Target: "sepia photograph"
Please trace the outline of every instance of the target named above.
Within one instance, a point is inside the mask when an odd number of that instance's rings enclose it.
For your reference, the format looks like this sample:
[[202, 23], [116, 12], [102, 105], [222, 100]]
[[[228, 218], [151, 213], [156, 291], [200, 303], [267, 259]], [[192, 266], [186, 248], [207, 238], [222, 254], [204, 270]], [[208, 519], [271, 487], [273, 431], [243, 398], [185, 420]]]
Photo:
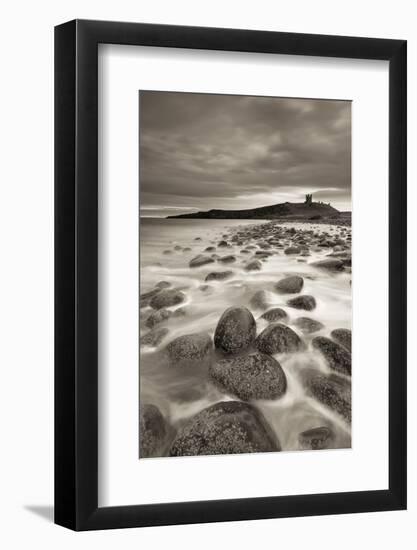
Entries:
[[139, 458], [347, 449], [351, 447], [351, 322], [352, 303], [351, 164], [351, 102], [347, 100], [248, 96], [140, 90], [139, 95], [139, 238], [140, 248], [139, 351]]

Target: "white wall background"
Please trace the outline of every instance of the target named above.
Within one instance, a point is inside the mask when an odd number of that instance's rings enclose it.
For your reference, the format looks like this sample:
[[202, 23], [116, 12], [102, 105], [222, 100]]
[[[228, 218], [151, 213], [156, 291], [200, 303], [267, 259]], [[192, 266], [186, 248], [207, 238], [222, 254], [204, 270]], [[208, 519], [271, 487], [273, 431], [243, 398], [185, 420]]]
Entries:
[[[0, 164], [0, 374], [0, 546], [9, 549], [30, 547], [47, 549], [88, 548], [187, 548], [212, 549], [232, 544], [242, 549], [265, 546], [348, 550], [370, 544], [382, 550], [394, 547], [414, 548], [416, 544], [417, 501], [416, 482], [417, 446], [416, 351], [415, 342], [417, 323], [416, 293], [417, 259], [416, 245], [417, 217], [414, 211], [417, 202], [416, 175], [417, 20], [413, 2], [405, 0], [393, 2], [369, 0], [345, 2], [300, 0], [296, 2], [212, 0], [208, 2], [156, 0], [141, 3], [129, 0], [40, 0], [34, 2], [16, 0], [2, 7], [1, 49], [0, 128], [2, 158]], [[401, 38], [408, 40], [409, 66], [409, 279], [412, 283], [409, 289], [409, 511], [402, 512], [244, 522], [226, 524], [182, 526], [76, 534], [51, 524], [53, 488], [53, 26], [72, 18], [82, 18], [260, 29], [299, 32]]]

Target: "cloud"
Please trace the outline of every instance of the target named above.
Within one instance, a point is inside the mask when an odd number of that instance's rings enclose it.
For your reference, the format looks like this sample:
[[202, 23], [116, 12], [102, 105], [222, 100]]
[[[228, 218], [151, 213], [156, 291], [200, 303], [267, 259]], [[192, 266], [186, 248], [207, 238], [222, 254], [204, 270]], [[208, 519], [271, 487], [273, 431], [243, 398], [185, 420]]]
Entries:
[[351, 157], [351, 103], [346, 101], [319, 100], [155, 92], [140, 92], [140, 174], [141, 208], [151, 205], [159, 212], [170, 206], [176, 210], [222, 208], [246, 208], [290, 200], [301, 200], [306, 192], [312, 191], [321, 200], [330, 201], [337, 207], [348, 208], [350, 203]]

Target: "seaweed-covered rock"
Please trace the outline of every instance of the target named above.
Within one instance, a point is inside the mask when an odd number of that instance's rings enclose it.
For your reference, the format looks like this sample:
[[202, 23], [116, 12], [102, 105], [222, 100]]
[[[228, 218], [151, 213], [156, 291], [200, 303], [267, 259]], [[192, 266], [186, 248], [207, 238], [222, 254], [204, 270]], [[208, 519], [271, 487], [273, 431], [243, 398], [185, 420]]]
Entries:
[[213, 348], [212, 341], [209, 335], [205, 333], [195, 333], [191, 334], [187, 334], [176, 338], [166, 346], [166, 351], [171, 364], [191, 364], [197, 361], [202, 361], [210, 356]]
[[336, 374], [326, 375], [314, 369], [306, 369], [302, 374], [302, 378], [306, 391], [307, 395], [313, 397], [336, 412], [344, 418], [347, 422], [351, 423], [351, 384], [349, 379], [343, 378]]
[[351, 331], [347, 329], [342, 328], [340, 329], [336, 329], [331, 332], [331, 337], [344, 347], [349, 351], [351, 351]]
[[168, 328], [160, 328], [158, 329], [154, 329], [150, 331], [144, 335], [140, 337], [140, 344], [143, 346], [157, 347], [162, 341], [169, 332]]
[[256, 260], [253, 260], [246, 264], [244, 269], [247, 271], [258, 271], [262, 269], [262, 265], [260, 261]]
[[309, 311], [315, 309], [316, 305], [316, 301], [314, 297], [309, 295], [302, 295], [291, 299], [287, 301], [287, 305], [296, 309], [303, 309]]
[[288, 316], [286, 312], [282, 309], [278, 307], [277, 308], [273, 308], [267, 311], [261, 315], [261, 318], [264, 319], [269, 322], [276, 322], [289, 319], [288, 318]]
[[293, 275], [295, 276], [289, 276], [282, 279], [276, 283], [275, 288], [277, 292], [282, 294], [291, 293], [297, 293], [301, 291], [304, 283], [304, 279], [300, 276]]
[[294, 325], [304, 333], [309, 334], [316, 332], [324, 328], [324, 325], [320, 322], [316, 320], [312, 319], [308, 317], [299, 317], [294, 321]]
[[344, 265], [342, 261], [338, 259], [334, 259], [330, 258], [328, 259], [322, 260], [315, 262], [314, 261], [311, 265], [320, 269], [324, 269], [325, 270], [334, 272], [343, 271], [344, 267]]
[[205, 256], [200, 254], [194, 258], [189, 262], [189, 267], [191, 268], [200, 267], [207, 264], [212, 263], [214, 263], [214, 259], [208, 256]]
[[152, 313], [148, 318], [145, 323], [147, 327], [152, 328], [161, 323], [167, 320], [172, 316], [172, 312], [171, 311], [164, 308], [162, 308]]
[[301, 449], [306, 449], [317, 450], [326, 449], [330, 447], [334, 439], [334, 434], [330, 428], [323, 426], [318, 427], [314, 428], [304, 431], [299, 434], [298, 438]]
[[166, 440], [168, 433], [168, 426], [162, 414], [156, 405], [146, 404], [140, 407], [139, 438], [140, 445], [139, 454], [140, 458], [144, 458], [160, 456], [166, 444]]
[[280, 397], [285, 393], [287, 385], [285, 374], [280, 364], [271, 356], [261, 353], [252, 353], [252, 354], [219, 361], [211, 365], [209, 371], [210, 376], [221, 389], [236, 396], [242, 400], [259, 399], [274, 399]]
[[251, 297], [250, 302], [251, 307], [255, 309], [266, 310], [269, 306], [269, 304], [267, 294], [264, 290], [259, 290]]
[[185, 301], [185, 294], [179, 290], [171, 289], [163, 289], [151, 298], [149, 305], [154, 309], [160, 309], [177, 305]]
[[219, 321], [216, 328], [214, 338], [214, 344], [217, 349], [227, 354], [232, 354], [241, 352], [248, 348], [254, 342], [256, 335], [256, 323], [252, 314], [247, 308], [241, 307], [231, 307], [224, 312]]
[[211, 280], [219, 281], [224, 280], [233, 276], [234, 272], [230, 270], [226, 271], [218, 272], [212, 272], [207, 275], [205, 279], [205, 281], [213, 281]]
[[250, 404], [237, 401], [227, 401], [218, 403], [207, 408], [197, 414], [180, 429], [170, 449], [170, 456], [216, 455], [261, 452], [272, 452], [281, 450], [280, 443], [267, 423], [261, 412]]
[[255, 344], [258, 350], [263, 353], [272, 355], [276, 353], [284, 353], [293, 352], [305, 349], [305, 345], [297, 334], [292, 329], [281, 323], [272, 323], [265, 328], [259, 335], [256, 340]]
[[344, 347], [328, 338], [321, 336], [317, 336], [311, 341], [314, 348], [319, 350], [324, 356], [330, 368], [339, 372], [350, 375], [351, 373], [351, 354]]

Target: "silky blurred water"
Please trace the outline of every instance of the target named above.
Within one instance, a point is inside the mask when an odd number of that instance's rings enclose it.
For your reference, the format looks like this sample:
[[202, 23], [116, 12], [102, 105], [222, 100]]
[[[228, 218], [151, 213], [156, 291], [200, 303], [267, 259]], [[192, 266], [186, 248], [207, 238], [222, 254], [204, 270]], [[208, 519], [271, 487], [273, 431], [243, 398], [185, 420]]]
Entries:
[[[237, 246], [228, 240], [228, 231], [251, 225], [265, 224], [265, 221], [243, 220], [161, 219], [142, 218], [140, 226], [140, 289], [142, 293], [152, 289], [159, 281], [166, 281], [186, 294], [186, 302], [169, 309], [186, 308], [186, 315], [169, 319], [164, 325], [170, 330], [158, 348], [142, 347], [140, 357], [140, 382], [141, 402], [152, 403], [158, 406], [170, 423], [176, 427], [204, 408], [219, 401], [236, 398], [219, 391], [207, 377], [207, 365], [202, 364], [188, 369], [178, 369], [167, 366], [162, 351], [166, 344], [178, 336], [195, 332], [207, 332], [212, 335], [223, 311], [231, 306], [248, 306], [257, 321], [258, 334], [267, 326], [267, 322], [259, 318], [262, 312], [249, 306], [250, 297], [258, 290], [266, 290], [270, 307], [282, 307], [289, 316], [288, 325], [300, 335], [307, 344], [316, 335], [328, 336], [334, 328], [351, 328], [351, 273], [330, 273], [313, 267], [310, 263], [325, 258], [331, 249], [312, 251], [310, 257], [288, 256], [280, 250], [263, 262], [261, 271], [250, 272], [244, 271], [244, 264], [251, 256], [241, 254], [242, 246]], [[336, 414], [315, 400], [305, 395], [299, 375], [303, 369], [313, 367], [326, 372], [330, 372], [320, 353], [309, 346], [305, 352], [275, 355], [286, 373], [288, 385], [286, 394], [282, 398], [271, 401], [258, 400], [255, 404], [261, 410], [279, 438], [283, 450], [299, 450], [298, 435], [302, 431], [320, 426], [330, 426], [336, 435], [333, 447], [350, 447], [350, 427]], [[273, 284], [287, 274], [299, 274], [305, 279], [302, 294], [311, 294], [316, 298], [317, 307], [311, 312], [293, 309], [285, 305], [290, 295], [280, 295], [273, 291]], [[197, 268], [189, 268], [189, 261], [210, 246], [214, 246], [224, 238], [230, 242], [231, 247], [215, 250], [221, 256], [234, 254], [238, 260], [231, 264], [213, 263]], [[305, 315], [324, 324], [324, 329], [309, 336], [301, 333], [293, 323], [295, 319]], [[302, 230], [310, 229], [320, 232], [327, 231], [330, 236], [339, 234], [340, 228], [333, 225], [294, 223], [280, 224]], [[203, 282], [209, 272], [233, 270], [233, 277], [223, 281]], [[147, 330], [143, 323], [151, 308], [142, 308], [141, 313], [141, 334]], [[207, 284], [209, 288], [202, 291], [201, 286]]]

